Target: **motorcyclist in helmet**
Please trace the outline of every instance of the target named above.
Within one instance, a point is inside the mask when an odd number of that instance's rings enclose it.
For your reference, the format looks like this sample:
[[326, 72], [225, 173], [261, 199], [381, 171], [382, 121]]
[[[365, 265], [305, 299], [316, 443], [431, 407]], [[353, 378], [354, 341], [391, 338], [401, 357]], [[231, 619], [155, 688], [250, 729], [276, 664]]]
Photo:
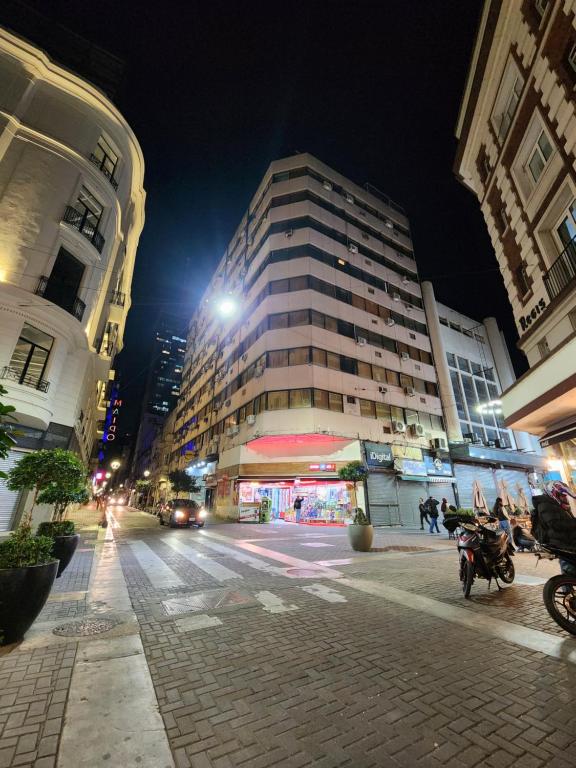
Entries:
[[[558, 481], [547, 483], [544, 493], [533, 497], [533, 503], [535, 511], [535, 522], [532, 533], [542, 545], [548, 545], [556, 549], [576, 552], [576, 520], [570, 508], [568, 497], [576, 498], [576, 494], [565, 484]], [[576, 577], [576, 567], [561, 558], [560, 563], [562, 572]]]

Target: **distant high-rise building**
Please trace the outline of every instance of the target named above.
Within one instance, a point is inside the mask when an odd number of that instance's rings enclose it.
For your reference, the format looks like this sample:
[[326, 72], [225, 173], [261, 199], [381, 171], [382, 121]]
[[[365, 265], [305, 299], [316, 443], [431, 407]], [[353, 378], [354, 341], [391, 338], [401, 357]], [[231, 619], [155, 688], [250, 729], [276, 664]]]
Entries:
[[150, 367], [143, 399], [143, 405], [135, 448], [132, 474], [137, 479], [150, 467], [152, 442], [159, 433], [167, 417], [176, 405], [179, 396], [186, 342], [186, 323], [181, 319], [163, 313], [157, 321], [154, 337]]

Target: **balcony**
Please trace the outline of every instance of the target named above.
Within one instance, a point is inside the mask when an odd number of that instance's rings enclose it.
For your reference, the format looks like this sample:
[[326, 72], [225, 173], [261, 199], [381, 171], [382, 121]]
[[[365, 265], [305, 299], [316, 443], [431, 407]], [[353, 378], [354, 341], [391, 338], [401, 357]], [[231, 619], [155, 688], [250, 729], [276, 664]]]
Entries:
[[576, 279], [576, 237], [574, 237], [552, 265], [543, 278], [548, 294], [551, 300], [555, 299], [566, 287]]
[[87, 219], [87, 212], [83, 213], [70, 206], [66, 206], [65, 212], [62, 221], [69, 224], [75, 228], [89, 240], [101, 254], [105, 243], [105, 239], [94, 224]]
[[[63, 295], [59, 301], [55, 296], [53, 298], [45, 297], [49, 300], [74, 316], [77, 320], [82, 321], [86, 306], [84, 302], [77, 297], [76, 297], [70, 302], [66, 300]], [[34, 294], [44, 297], [49, 286], [49, 278], [46, 276], [41, 276]]]
[[110, 293], [110, 303], [120, 307], [124, 307], [125, 303], [125, 293], [115, 290]]
[[112, 174], [102, 165], [102, 161], [97, 158], [92, 152], [89, 156], [90, 162], [95, 165], [106, 178], [107, 178], [114, 190], [118, 190], [118, 182], [114, 178]]
[[48, 391], [50, 385], [48, 381], [38, 378], [34, 376], [26, 375], [17, 369], [6, 366], [0, 370], [0, 379], [14, 381], [22, 385], [30, 387], [45, 393]]

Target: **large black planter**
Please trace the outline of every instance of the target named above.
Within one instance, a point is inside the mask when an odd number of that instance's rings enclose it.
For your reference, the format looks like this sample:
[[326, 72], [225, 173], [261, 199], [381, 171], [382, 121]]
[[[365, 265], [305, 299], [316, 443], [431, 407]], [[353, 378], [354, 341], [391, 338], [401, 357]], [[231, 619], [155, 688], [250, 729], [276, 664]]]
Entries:
[[48, 597], [58, 569], [58, 561], [54, 560], [46, 564], [10, 569], [0, 569], [0, 646], [16, 642], [21, 640], [42, 609]]
[[59, 565], [57, 575], [58, 578], [64, 571], [70, 562], [77, 548], [80, 538], [79, 534], [71, 534], [73, 535], [61, 536], [55, 536], [52, 551], [54, 558], [59, 560]]

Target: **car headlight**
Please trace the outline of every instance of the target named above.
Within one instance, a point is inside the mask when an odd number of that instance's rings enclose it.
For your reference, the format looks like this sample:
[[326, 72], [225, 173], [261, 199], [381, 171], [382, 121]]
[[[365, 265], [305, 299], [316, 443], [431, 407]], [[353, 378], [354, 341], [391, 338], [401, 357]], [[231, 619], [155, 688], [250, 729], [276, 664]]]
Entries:
[[174, 515], [176, 519], [181, 519], [185, 517], [185, 513], [183, 511], [179, 510], [175, 510]]
[[201, 508], [198, 513], [198, 517], [203, 518], [205, 518], [207, 515], [207, 511], [205, 510], [207, 509]]

